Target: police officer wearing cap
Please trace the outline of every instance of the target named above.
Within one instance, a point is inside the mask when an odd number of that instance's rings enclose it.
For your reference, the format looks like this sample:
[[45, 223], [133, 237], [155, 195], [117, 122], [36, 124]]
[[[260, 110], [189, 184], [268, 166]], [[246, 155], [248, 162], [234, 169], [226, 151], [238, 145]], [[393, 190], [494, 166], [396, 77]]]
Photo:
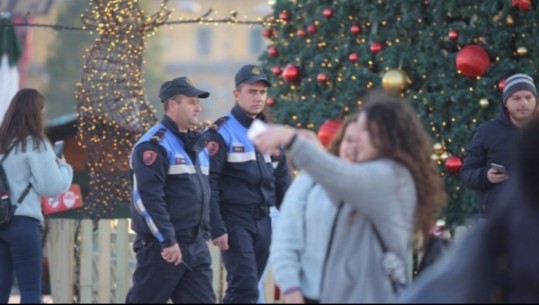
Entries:
[[271, 220], [269, 216], [269, 208], [280, 203], [291, 181], [283, 151], [277, 156], [272, 156], [258, 152], [247, 135], [247, 131], [254, 119], [264, 120], [263, 111], [267, 97], [267, 89], [271, 85], [263, 71], [256, 65], [245, 65], [235, 75], [235, 87], [233, 94], [236, 103], [230, 112], [215, 122], [211, 140], [207, 146], [210, 154], [211, 216], [211, 237], [214, 244], [220, 248], [227, 275], [227, 290], [222, 303], [256, 303], [258, 298], [258, 283], [267, 263], [271, 238]]
[[132, 228], [137, 234], [133, 246], [137, 261], [136, 269], [133, 275], [133, 285], [127, 294], [126, 303], [166, 303], [170, 299], [175, 303], [215, 303], [215, 296], [212, 286], [211, 258], [205, 237], [208, 236], [210, 189], [208, 178], [209, 168], [209, 156], [205, 147], [206, 143], [200, 135], [190, 130], [198, 123], [198, 117], [201, 111], [200, 98], [207, 98], [209, 93], [194, 87], [187, 77], [179, 77], [165, 83], [161, 86], [159, 95], [164, 105], [165, 114], [162, 120], [143, 135], [135, 145], [131, 159], [133, 186], [133, 202], [131, 206]]

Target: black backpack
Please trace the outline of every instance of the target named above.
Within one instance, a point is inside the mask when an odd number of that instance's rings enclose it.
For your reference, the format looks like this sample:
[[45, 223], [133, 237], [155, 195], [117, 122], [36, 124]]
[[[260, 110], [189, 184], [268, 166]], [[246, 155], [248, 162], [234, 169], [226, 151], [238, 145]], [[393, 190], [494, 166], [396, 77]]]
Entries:
[[12, 204], [10, 196], [10, 190], [6, 175], [2, 163], [4, 161], [15, 146], [14, 143], [8, 150], [5, 154], [0, 161], [0, 230], [7, 228], [11, 222], [16, 209], [24, 199], [29, 192], [31, 185], [30, 182], [17, 201], [16, 204]]

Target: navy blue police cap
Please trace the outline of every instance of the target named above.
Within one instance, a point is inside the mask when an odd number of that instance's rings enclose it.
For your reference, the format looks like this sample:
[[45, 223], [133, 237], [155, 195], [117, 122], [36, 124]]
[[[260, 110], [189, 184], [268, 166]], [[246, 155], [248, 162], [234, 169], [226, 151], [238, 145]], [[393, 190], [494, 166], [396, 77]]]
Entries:
[[268, 87], [272, 85], [267, 78], [266, 74], [259, 67], [255, 65], [245, 65], [236, 73], [235, 77], [235, 81], [236, 89], [240, 84], [245, 83], [250, 84], [261, 81], [265, 83]]
[[194, 97], [205, 98], [209, 97], [210, 93], [196, 88], [188, 78], [184, 76], [182, 76], [166, 82], [162, 85], [159, 92], [159, 96], [162, 102], [163, 102], [173, 97], [178, 94], [181, 94], [190, 97]]

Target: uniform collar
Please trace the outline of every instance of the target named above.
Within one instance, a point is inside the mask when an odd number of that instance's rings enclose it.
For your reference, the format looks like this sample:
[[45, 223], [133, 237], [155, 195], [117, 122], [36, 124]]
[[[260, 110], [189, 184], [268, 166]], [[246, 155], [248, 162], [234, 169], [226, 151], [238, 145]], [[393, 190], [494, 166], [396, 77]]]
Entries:
[[[244, 127], [249, 128], [254, 119], [249, 116], [243, 111], [239, 105], [235, 105], [231, 111], [231, 113]], [[265, 116], [261, 113], [256, 116], [256, 118], [265, 121]]]
[[185, 142], [187, 138], [187, 133], [183, 133], [178, 130], [178, 127], [176, 123], [169, 117], [165, 114], [163, 117], [162, 121], [161, 119], [161, 124], [163, 125], [172, 132], [175, 136], [179, 138], [183, 141]]

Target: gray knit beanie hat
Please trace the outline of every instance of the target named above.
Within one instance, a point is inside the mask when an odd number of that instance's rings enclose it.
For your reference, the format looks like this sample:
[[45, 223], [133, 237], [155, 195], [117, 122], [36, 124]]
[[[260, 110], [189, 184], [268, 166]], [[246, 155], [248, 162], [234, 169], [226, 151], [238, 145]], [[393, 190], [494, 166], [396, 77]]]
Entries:
[[531, 77], [525, 74], [515, 74], [506, 79], [504, 84], [503, 97], [503, 104], [506, 105], [507, 99], [515, 92], [521, 90], [527, 90], [531, 92], [537, 97], [537, 93], [534, 81]]

